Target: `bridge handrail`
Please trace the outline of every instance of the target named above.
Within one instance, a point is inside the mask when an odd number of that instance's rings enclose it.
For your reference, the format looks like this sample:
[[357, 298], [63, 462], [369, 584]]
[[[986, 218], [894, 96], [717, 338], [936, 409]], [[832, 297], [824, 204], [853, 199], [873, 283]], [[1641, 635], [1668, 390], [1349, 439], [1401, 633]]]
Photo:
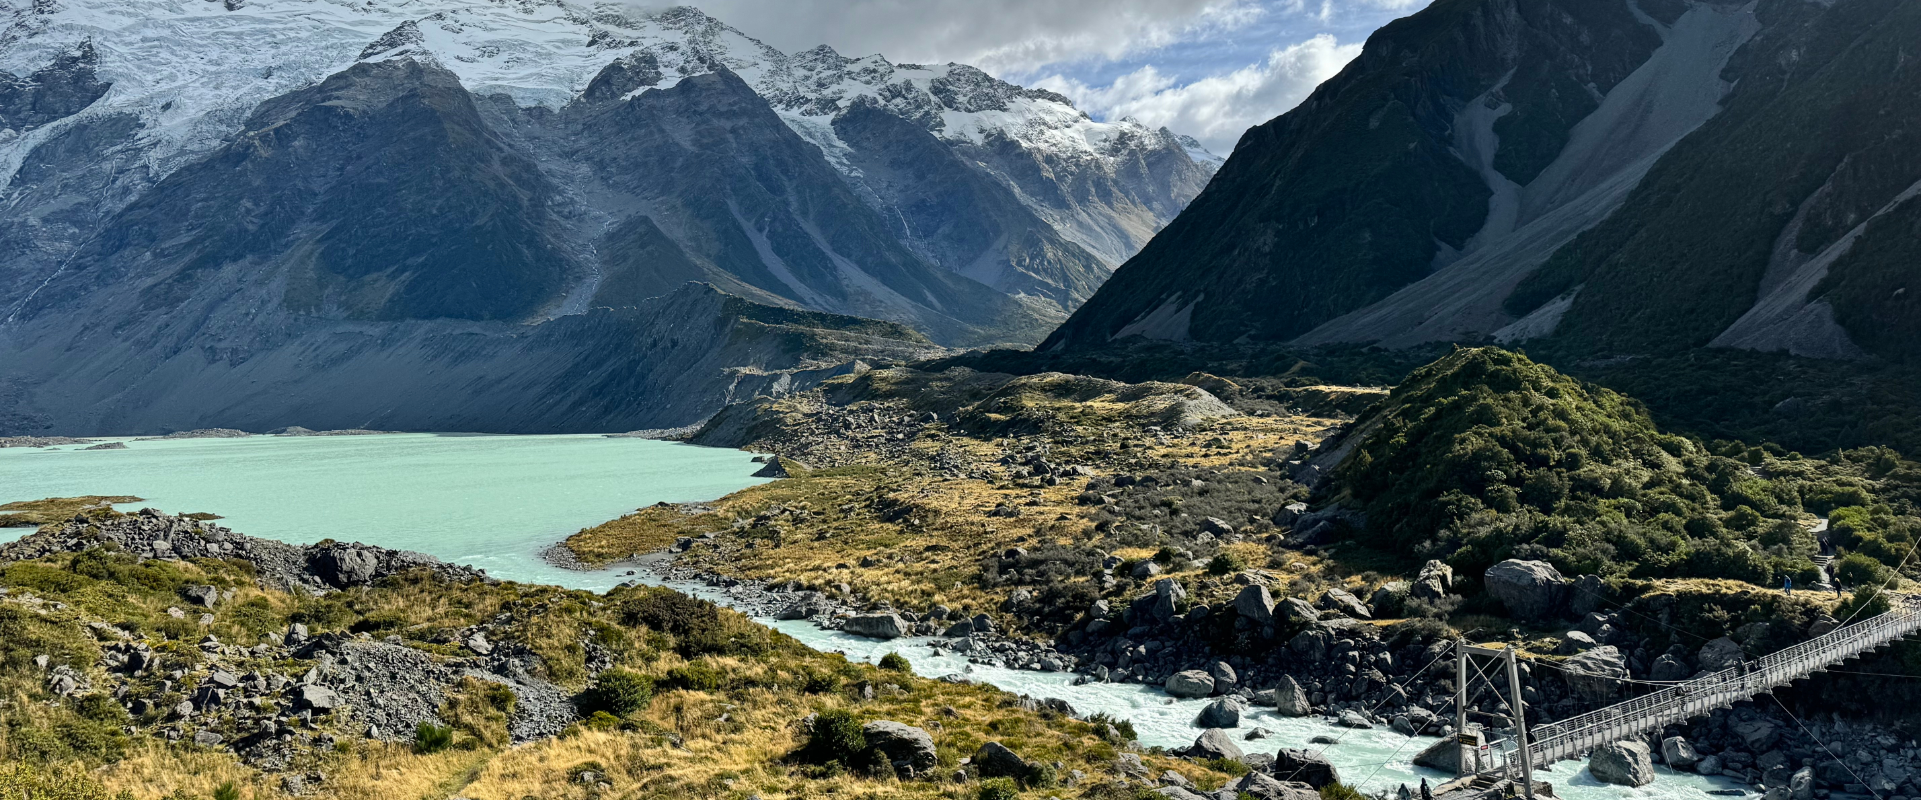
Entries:
[[[1689, 702], [1714, 705], [1751, 696], [1811, 672], [1810, 660], [1822, 665], [1840, 662], [1862, 651], [1921, 629], [1921, 598], [1897, 594], [1896, 607], [1881, 615], [1842, 627], [1824, 635], [1741, 664], [1626, 701], [1532, 729], [1534, 758], [1544, 764], [1572, 755], [1587, 734], [1634, 720], [1644, 726], [1665, 725], [1667, 713], [1684, 709]], [[1862, 645], [1850, 651], [1847, 646]]]

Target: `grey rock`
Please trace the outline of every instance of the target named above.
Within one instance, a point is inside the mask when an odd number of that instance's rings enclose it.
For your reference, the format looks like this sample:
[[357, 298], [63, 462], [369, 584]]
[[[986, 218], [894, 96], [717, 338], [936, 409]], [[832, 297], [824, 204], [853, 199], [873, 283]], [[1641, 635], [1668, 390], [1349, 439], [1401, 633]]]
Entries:
[[1283, 716], [1292, 717], [1304, 717], [1310, 715], [1313, 710], [1306, 692], [1291, 676], [1283, 675], [1274, 690], [1276, 712]]
[[881, 639], [892, 639], [907, 635], [912, 626], [896, 614], [887, 613], [861, 615], [846, 619], [841, 628], [844, 632], [865, 637]]
[[1598, 647], [1599, 643], [1590, 635], [1579, 630], [1570, 630], [1565, 633], [1563, 639], [1557, 648], [1560, 653], [1566, 655], [1577, 654]]
[[1252, 584], [1242, 588], [1233, 601], [1232, 606], [1239, 615], [1248, 619], [1255, 625], [1265, 625], [1274, 622], [1274, 608], [1275, 604], [1266, 587], [1258, 584]]
[[1270, 771], [1276, 777], [1282, 780], [1305, 783], [1317, 789], [1338, 783], [1340, 779], [1336, 767], [1321, 754], [1303, 749], [1284, 749], [1278, 751]]
[[869, 745], [885, 755], [896, 771], [905, 777], [928, 774], [938, 763], [938, 753], [933, 740], [928, 732], [920, 728], [893, 721], [874, 721], [863, 726], [863, 733]]
[[1314, 609], [1312, 605], [1299, 598], [1289, 597], [1277, 602], [1276, 611], [1280, 617], [1290, 624], [1303, 624], [1315, 622], [1319, 619], [1319, 612]]
[[1745, 658], [1745, 653], [1740, 644], [1727, 637], [1720, 637], [1703, 645], [1697, 654], [1697, 662], [1701, 670], [1716, 672], [1735, 666]]
[[1543, 621], [1558, 617], [1566, 610], [1570, 587], [1569, 582], [1546, 562], [1509, 559], [1492, 566], [1484, 573], [1484, 586], [1489, 594], [1502, 602], [1513, 615], [1524, 620]]
[[1371, 729], [1376, 726], [1358, 711], [1346, 710], [1341, 712], [1337, 719], [1337, 724], [1343, 727], [1358, 729]]
[[1187, 698], [1200, 698], [1209, 696], [1214, 692], [1215, 682], [1212, 676], [1200, 670], [1185, 670], [1168, 677], [1164, 684], [1165, 691], [1174, 697]]
[[296, 708], [309, 709], [317, 711], [329, 711], [340, 707], [341, 701], [337, 693], [327, 687], [314, 684], [307, 684], [295, 689], [293, 698]]
[[1599, 702], [1614, 698], [1620, 692], [1620, 680], [1629, 676], [1626, 660], [1617, 647], [1609, 646], [1599, 646], [1570, 658], [1562, 666], [1563, 676], [1572, 690], [1580, 697], [1590, 702]]
[[1186, 757], [1199, 760], [1219, 758], [1240, 761], [1245, 757], [1244, 752], [1225, 730], [1211, 728], [1204, 731], [1184, 753]]
[[1700, 755], [1685, 737], [1675, 736], [1663, 740], [1661, 746], [1664, 763], [1673, 768], [1683, 770], [1692, 768], [1702, 760]]
[[1451, 591], [1454, 574], [1452, 568], [1444, 562], [1437, 560], [1430, 560], [1422, 567], [1409, 591], [1415, 597], [1426, 600], [1435, 600], [1445, 596]]
[[1337, 588], [1328, 590], [1323, 594], [1320, 604], [1322, 608], [1340, 613], [1356, 619], [1372, 619], [1372, 611], [1353, 594]]
[[207, 608], [212, 608], [219, 599], [219, 591], [211, 585], [197, 585], [188, 587], [182, 591], [182, 595], [188, 600]]
[[1313, 787], [1304, 783], [1283, 781], [1259, 772], [1251, 772], [1231, 785], [1235, 792], [1249, 794], [1259, 800], [1318, 800], [1319, 794]]
[[1653, 782], [1656, 778], [1648, 745], [1637, 741], [1618, 741], [1599, 745], [1592, 750], [1589, 760], [1589, 771], [1597, 779], [1607, 783], [1632, 787], [1644, 786]]
[[1010, 749], [999, 743], [990, 741], [985, 743], [976, 751], [970, 763], [978, 769], [981, 777], [1010, 777], [1023, 780], [1031, 773], [1031, 767], [1027, 761]]
[[1751, 752], [1765, 752], [1779, 737], [1779, 729], [1770, 721], [1763, 719], [1754, 719], [1731, 725], [1729, 729]]
[[1812, 769], [1808, 767], [1802, 767], [1791, 775], [1787, 786], [1791, 800], [1810, 800], [1814, 797], [1815, 781]]
[[1196, 719], [1195, 725], [1202, 728], [1212, 728], [1229, 729], [1238, 728], [1242, 717], [1243, 707], [1238, 699], [1231, 697], [1223, 697], [1212, 702], [1205, 706]]
[[1709, 755], [1702, 758], [1695, 766], [1695, 771], [1704, 776], [1713, 776], [1720, 775], [1723, 770], [1723, 759], [1718, 755]]
[[1452, 774], [1460, 771], [1460, 759], [1464, 754], [1469, 758], [1468, 771], [1477, 771], [1482, 768], [1478, 750], [1461, 747], [1451, 735], [1425, 748], [1413, 758], [1413, 763]]

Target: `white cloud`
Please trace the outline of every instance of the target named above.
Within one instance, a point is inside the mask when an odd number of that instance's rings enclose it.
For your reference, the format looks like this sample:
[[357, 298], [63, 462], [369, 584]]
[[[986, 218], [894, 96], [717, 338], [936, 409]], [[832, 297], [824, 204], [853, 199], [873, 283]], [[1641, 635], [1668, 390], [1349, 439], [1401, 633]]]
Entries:
[[1024, 73], [1052, 64], [1085, 59], [1114, 59], [1177, 41], [1197, 32], [1235, 25], [1263, 11], [1254, 0], [693, 0], [703, 11], [781, 50], [792, 52], [825, 43], [849, 57], [880, 53], [897, 62], [940, 63], [951, 61], [971, 64], [994, 73]]
[[[1090, 86], [1060, 75], [1048, 76], [1035, 84], [1065, 94], [1089, 113], [1108, 118], [1131, 116], [1152, 127], [1164, 126], [1199, 139], [1214, 153], [1227, 155], [1247, 128], [1267, 121], [1298, 105], [1320, 83], [1327, 80], [1361, 52], [1360, 43], [1341, 44], [1332, 35], [1322, 34], [1300, 43], [1271, 51], [1262, 62], [1183, 84], [1149, 64], [1104, 86]], [[1413, 0], [1378, 0], [1382, 2], [1409, 2]]]

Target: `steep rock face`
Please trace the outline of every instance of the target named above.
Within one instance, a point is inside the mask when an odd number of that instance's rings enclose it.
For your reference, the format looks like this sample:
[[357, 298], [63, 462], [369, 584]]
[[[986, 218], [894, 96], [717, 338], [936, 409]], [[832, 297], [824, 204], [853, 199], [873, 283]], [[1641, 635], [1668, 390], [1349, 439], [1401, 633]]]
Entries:
[[1639, 20], [1630, 5], [1549, 0], [1472, 0], [1442, 3], [1377, 31], [1358, 59], [1295, 110], [1249, 132], [1206, 190], [1048, 341], [1048, 346], [1091, 346], [1132, 335], [1171, 339], [1292, 339], [1333, 318], [1383, 298], [1464, 249], [1489, 220], [1490, 180], [1463, 159], [1457, 146], [1457, 116], [1472, 103], [1480, 103], [1499, 145], [1491, 150], [1486, 170], [1507, 181], [1531, 181], [1544, 170], [1597, 100], [1645, 62], [1661, 42], [1653, 24]]
[[1921, 315], [1914, 304], [1917, 246], [1913, 233], [1921, 185], [1921, 157], [1910, 141], [1921, 121], [1913, 96], [1921, 89], [1921, 69], [1907, 53], [1921, 31], [1921, 3], [1887, 0], [1829, 5], [1763, 0], [1754, 9], [1762, 29], [1729, 63], [1726, 76], [1735, 83], [1723, 112], [1663, 157], [1618, 213], [1561, 251], [1509, 299], [1515, 313], [1574, 294], [1553, 336], [1582, 349], [1600, 352], [1652, 352], [1709, 344], [1840, 359], [1869, 354], [1908, 361], [1921, 352]]
[[1208, 191], [1051, 339], [1048, 347], [1090, 347], [1121, 337], [1282, 340], [1304, 345], [1352, 342], [1398, 347], [1427, 343], [1549, 340], [1557, 350], [1596, 355], [1665, 353], [1706, 346], [1782, 351], [1816, 358], [1913, 360], [1921, 351], [1914, 283], [1916, 219], [1921, 219], [1921, 159], [1910, 145], [1921, 69], [1906, 52], [1921, 30], [1921, 6], [1910, 0], [1831, 4], [1790, 0], [1563, 3], [1522, 0], [1464, 0], [1434, 5], [1377, 33], [1359, 59], [1297, 110], [1251, 132]]
[[1006, 186], [974, 167], [931, 134], [870, 102], [859, 102], [833, 119], [833, 130], [850, 149], [846, 162], [862, 175], [861, 186], [871, 192], [898, 237], [942, 266], [1009, 294], [1034, 295], [1051, 301], [1063, 308], [1074, 308], [1092, 294], [1111, 271], [1107, 264], [1045, 223]]

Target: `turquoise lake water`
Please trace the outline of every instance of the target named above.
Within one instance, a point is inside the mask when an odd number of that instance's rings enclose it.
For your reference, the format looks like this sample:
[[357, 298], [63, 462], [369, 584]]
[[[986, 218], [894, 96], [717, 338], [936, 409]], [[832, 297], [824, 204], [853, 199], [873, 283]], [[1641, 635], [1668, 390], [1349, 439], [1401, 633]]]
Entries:
[[[171, 512], [211, 512], [224, 516], [220, 524], [249, 535], [300, 543], [329, 538], [414, 550], [483, 568], [497, 578], [603, 591], [628, 578], [625, 570], [565, 571], [542, 562], [538, 552], [579, 530], [652, 503], [706, 501], [761, 482], [746, 452], [593, 435], [525, 436], [394, 434], [351, 437], [264, 437], [128, 442], [127, 450], [82, 451], [80, 446], [0, 449], [0, 502], [77, 495], [136, 495], [147, 499], [121, 508], [150, 506]], [[815, 628], [804, 621], [762, 621], [816, 648], [871, 662], [890, 652], [902, 652], [922, 676], [934, 677], [959, 672], [1010, 691], [1066, 700], [1083, 713], [1104, 712], [1133, 722], [1144, 744], [1177, 747], [1189, 745], [1200, 732], [1192, 723], [1205, 700], [1174, 700], [1156, 688], [1132, 684], [1072, 685], [1073, 675], [971, 665], [952, 652], [936, 656], [929, 639], [873, 640]], [[1316, 735], [1341, 738], [1324, 752], [1348, 781], [1371, 793], [1448, 777], [1408, 763], [1431, 739], [1401, 736], [1389, 730], [1347, 731], [1318, 718], [1290, 719], [1255, 708], [1242, 725], [1267, 727], [1276, 735], [1243, 745], [1251, 752], [1287, 747], [1317, 749]], [[1576, 760], [1542, 774], [1565, 800], [1712, 800], [1708, 790], [1738, 788], [1732, 781], [1660, 769], [1656, 783], [1638, 789], [1601, 784]], [[32, 529], [0, 529], [0, 542], [16, 538]], [[703, 586], [675, 587], [724, 602]]]
[[[555, 568], [538, 558], [539, 551], [577, 531], [653, 503], [711, 500], [766, 480], [749, 477], [759, 467], [746, 452], [640, 439], [582, 435], [389, 435], [126, 441], [126, 450], [85, 451], [78, 445], [50, 449], [0, 448], [0, 502], [83, 495], [135, 495], [146, 501], [122, 506], [123, 510], [149, 506], [170, 512], [210, 512], [224, 517], [218, 523], [249, 535], [301, 544], [329, 538], [413, 550], [482, 568], [497, 578], [606, 590], [621, 579], [613, 572], [580, 573]], [[0, 542], [31, 532], [31, 528], [0, 529]]]

